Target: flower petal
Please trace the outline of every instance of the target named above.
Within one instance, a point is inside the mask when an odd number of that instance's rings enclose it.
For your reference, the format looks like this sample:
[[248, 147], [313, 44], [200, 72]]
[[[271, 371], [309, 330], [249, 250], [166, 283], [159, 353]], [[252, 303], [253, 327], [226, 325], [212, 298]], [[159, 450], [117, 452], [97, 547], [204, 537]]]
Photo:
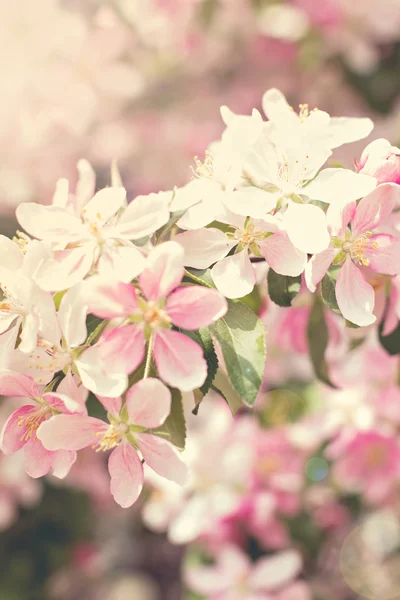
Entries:
[[161, 192], [157, 194], [153, 192], [147, 196], [139, 196], [129, 203], [127, 207], [122, 214], [115, 228], [118, 233], [118, 236], [125, 239], [134, 240], [142, 238], [155, 232], [169, 220], [169, 202], [172, 198], [172, 192]]
[[60, 450], [52, 453], [52, 467], [54, 476], [60, 479], [64, 479], [68, 474], [72, 466], [75, 462], [77, 458], [77, 452]]
[[211, 271], [212, 278], [216, 286], [221, 293], [228, 298], [240, 298], [250, 293], [255, 285], [256, 277], [254, 268], [250, 261], [247, 249], [235, 254], [227, 257], [215, 264]]
[[41, 394], [41, 390], [35, 382], [32, 377], [24, 374], [11, 371], [4, 370], [0, 372], [0, 395], [15, 397], [19, 397], [40, 398]]
[[19, 223], [28, 234], [36, 238], [59, 243], [63, 241], [67, 242], [75, 240], [84, 239], [88, 237], [88, 233], [80, 219], [67, 210], [54, 206], [45, 206], [41, 204], [33, 203], [21, 203], [16, 210], [16, 215]]
[[108, 281], [102, 278], [93, 277], [90, 281], [87, 296], [88, 307], [89, 311], [100, 318], [107, 319], [119, 317], [126, 317], [133, 314], [137, 308], [137, 302], [136, 293], [134, 287], [130, 284], [117, 281]]
[[47, 474], [52, 467], [53, 453], [45, 449], [40, 441], [32, 436], [24, 447], [24, 464], [26, 473], [33, 478], [38, 478]]
[[127, 374], [120, 372], [110, 373], [107, 363], [103, 359], [101, 347], [97, 344], [87, 349], [82, 355], [79, 360], [75, 360], [75, 366], [77, 367], [79, 375], [84, 386], [90, 391], [97, 395], [108, 397], [117, 397], [124, 393], [128, 385], [128, 379]]
[[115, 501], [125, 509], [135, 503], [141, 493], [143, 486], [143, 467], [135, 449], [129, 444], [124, 442], [114, 449], [109, 458], [108, 467], [111, 478], [110, 489]]
[[375, 322], [376, 318], [373, 314], [375, 295], [372, 286], [366, 281], [361, 272], [353, 263], [350, 258], [347, 258], [339, 273], [336, 286], [336, 298], [340, 309], [344, 317], [354, 324], [361, 326], [368, 326]]
[[322, 209], [316, 206], [309, 204], [298, 204], [291, 201], [283, 218], [284, 226], [290, 240], [297, 249], [308, 254], [313, 254], [321, 252], [328, 247], [330, 240], [328, 232], [326, 216]]
[[185, 250], [184, 264], [190, 267], [201, 269], [207, 268], [207, 267], [226, 256], [230, 249], [237, 245], [237, 240], [229, 239], [222, 231], [212, 228], [204, 228], [182, 233], [175, 236], [174, 241], [178, 242]]
[[389, 216], [400, 200], [400, 186], [393, 183], [387, 183], [378, 186], [369, 194], [363, 198], [358, 204], [352, 224], [352, 233], [354, 237], [377, 228], [381, 222]]
[[298, 276], [303, 272], [307, 263], [307, 254], [294, 247], [287, 234], [278, 232], [272, 235], [259, 243], [260, 250], [269, 266], [278, 274], [290, 276]]
[[143, 271], [146, 261], [141, 251], [133, 245], [115, 246], [105, 246], [98, 262], [98, 274], [101, 278], [108, 279], [114, 279], [122, 282], [129, 283]]
[[5, 236], [0, 234], [0, 265], [5, 267], [5, 268], [13, 271], [18, 269], [23, 266], [24, 259], [23, 254], [16, 243], [15, 243]]
[[95, 444], [99, 441], [99, 435], [107, 431], [107, 424], [99, 419], [88, 416], [62, 414], [54, 416], [42, 423], [37, 431], [37, 437], [42, 443], [47, 450], [63, 450], [76, 451]]
[[168, 441], [160, 437], [147, 433], [141, 433], [136, 436], [137, 442], [144, 459], [151, 469], [152, 469], [159, 475], [177, 483], [183, 485], [187, 478], [187, 466], [182, 460], [176, 448]]
[[329, 168], [321, 171], [314, 180], [303, 189], [303, 194], [312, 199], [327, 203], [338, 201], [342, 202], [343, 204], [354, 201], [367, 195], [376, 187], [376, 179], [367, 175], [356, 173], [347, 169], [337, 168]]
[[207, 365], [201, 347], [190, 338], [179, 332], [169, 330], [157, 331], [154, 347], [154, 357], [158, 371], [160, 376], [166, 383], [183, 391], [190, 391], [202, 385], [206, 379], [207, 373]]
[[236, 191], [230, 194], [226, 194], [225, 203], [228, 209], [236, 214], [253, 217], [254, 218], [261, 218], [274, 209], [280, 196], [280, 192], [276, 193], [268, 192], [255, 187], [251, 187]]
[[314, 255], [309, 261], [305, 269], [305, 281], [308, 288], [312, 293], [314, 293], [318, 284], [323, 278], [335, 257], [338, 251], [338, 250], [331, 246], [330, 245], [327, 249], [320, 253]]
[[264, 112], [268, 119], [277, 125], [284, 124], [285, 127], [296, 124], [300, 121], [297, 115], [290, 106], [281, 91], [275, 88], [270, 88], [264, 95], [262, 99], [262, 107]]
[[23, 437], [26, 432], [26, 428], [23, 422], [19, 424], [21, 418], [35, 411], [35, 407], [31, 405], [25, 405], [14, 411], [7, 420], [3, 427], [1, 434], [0, 446], [3, 453], [6, 455], [12, 454], [22, 448], [26, 441]]
[[96, 244], [90, 241], [81, 246], [59, 252], [51, 259], [42, 264], [35, 275], [35, 281], [44, 291], [61, 291], [72, 287], [77, 283], [83, 280], [92, 266], [95, 256], [96, 248]]
[[226, 314], [228, 307], [226, 299], [216, 290], [206, 288], [199, 286], [189, 286], [177, 289], [170, 294], [165, 309], [168, 315], [172, 320], [173, 324], [181, 328], [189, 330], [194, 330], [208, 326]]
[[168, 388], [160, 381], [154, 378], [148, 378], [139, 381], [130, 388], [126, 394], [126, 404], [130, 422], [134, 424], [147, 428], [156, 428], [163, 424], [170, 412], [171, 408], [171, 394]]
[[64, 338], [68, 348], [73, 348], [85, 343], [87, 336], [86, 317], [88, 311], [86, 293], [86, 286], [84, 282], [80, 282], [68, 290], [62, 298], [58, 314], [58, 319], [61, 326], [63, 338]]
[[146, 269], [142, 273], [139, 278], [140, 285], [145, 295], [148, 300], [158, 300], [167, 296], [182, 280], [184, 272], [184, 250], [181, 245], [173, 241], [168, 241], [154, 248], [148, 257]]
[[[364, 250], [364, 256], [369, 262], [368, 266], [378, 273], [390, 275], [396, 275], [400, 273], [400, 239], [391, 235], [385, 234], [370, 236], [369, 244]], [[373, 248], [371, 244], [377, 244], [377, 249]]]
[[287, 550], [277, 554], [272, 557], [267, 557], [259, 559], [256, 563], [250, 577], [250, 586], [258, 591], [263, 591], [267, 592], [281, 587], [290, 582], [293, 578], [297, 576], [300, 571], [302, 566], [302, 562], [300, 554], [296, 551], [292, 550]]
[[120, 187], [112, 187], [108, 188], [105, 188], [97, 192], [86, 204], [82, 211], [82, 213], [87, 221], [98, 224], [104, 225], [110, 218], [116, 214], [123, 205], [126, 198], [126, 192], [124, 188]]
[[[101, 364], [105, 365], [109, 373], [123, 373], [128, 374], [134, 371], [143, 360], [145, 351], [145, 343], [143, 329], [136, 325], [128, 325], [128, 326], [116, 328], [104, 335], [99, 344], [100, 356]], [[90, 349], [81, 356], [84, 357]]]

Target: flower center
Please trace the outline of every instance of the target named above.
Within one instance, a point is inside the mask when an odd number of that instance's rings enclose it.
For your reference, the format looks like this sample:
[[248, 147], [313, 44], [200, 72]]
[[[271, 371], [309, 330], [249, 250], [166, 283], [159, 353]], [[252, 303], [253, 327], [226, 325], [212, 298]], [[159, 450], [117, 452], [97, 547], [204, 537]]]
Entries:
[[202, 163], [197, 156], [194, 158], [195, 164], [195, 168], [192, 167], [192, 172], [196, 178], [205, 178], [212, 179], [214, 174], [213, 167], [213, 157], [211, 153], [206, 149], [204, 162]]
[[145, 306], [143, 310], [143, 320], [151, 329], [155, 329], [159, 327], [170, 327], [171, 319], [165, 310], [161, 307], [154, 301], [148, 301]]
[[372, 236], [372, 232], [367, 232], [357, 237], [352, 240], [345, 241], [342, 245], [343, 252], [350, 254], [351, 258], [360, 265], [368, 267], [370, 263], [369, 259], [365, 257], [365, 250], [375, 250], [379, 247], [379, 243], [376, 241], [371, 241], [370, 238]]
[[368, 448], [366, 452], [366, 462], [368, 467], [374, 469], [382, 468], [388, 457], [388, 451], [386, 447], [382, 446], [373, 446]]
[[116, 424], [110, 424], [106, 432], [98, 432], [96, 435], [101, 438], [98, 443], [93, 445], [92, 448], [99, 452], [103, 451], [104, 452], [113, 449], [120, 444], [124, 436], [128, 431], [128, 426], [124, 423], [120, 423]]
[[33, 435], [36, 440], [36, 432], [42, 422], [47, 419], [52, 415], [52, 411], [48, 404], [41, 404], [38, 408], [31, 412], [27, 415], [23, 415], [19, 417], [18, 422], [18, 426], [25, 429], [21, 437], [21, 441], [27, 442]]

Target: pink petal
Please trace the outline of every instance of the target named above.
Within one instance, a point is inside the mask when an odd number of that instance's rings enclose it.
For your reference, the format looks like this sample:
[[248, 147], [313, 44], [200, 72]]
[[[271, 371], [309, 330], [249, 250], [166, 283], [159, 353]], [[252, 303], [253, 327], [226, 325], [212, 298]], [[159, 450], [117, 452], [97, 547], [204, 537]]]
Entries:
[[254, 268], [250, 261], [247, 250], [244, 250], [236, 254], [229, 256], [215, 264], [211, 271], [212, 278], [216, 286], [221, 293], [228, 298], [240, 298], [250, 293], [255, 285], [256, 277]]
[[67, 414], [76, 413], [81, 413], [85, 408], [79, 403], [68, 396], [57, 392], [49, 392], [44, 394], [43, 394], [42, 398], [51, 406], [56, 410], [63, 413]]
[[126, 326], [117, 328], [105, 334], [99, 344], [101, 362], [105, 365], [110, 373], [123, 373], [128, 374], [134, 371], [144, 358], [145, 350], [145, 342], [143, 329], [136, 325], [128, 325]]
[[276, 233], [259, 243], [259, 247], [268, 264], [276, 273], [294, 277], [300, 275], [304, 270], [307, 263], [307, 254], [295, 248], [285, 233]]
[[153, 193], [146, 196], [139, 196], [131, 202], [129, 204], [118, 221], [116, 228], [119, 236], [130, 240], [134, 240], [142, 238], [155, 232], [167, 222], [170, 216], [168, 204], [172, 197], [172, 193], [161, 192], [158, 194]]
[[53, 453], [46, 450], [38, 439], [30, 438], [24, 447], [24, 464], [26, 473], [33, 478], [38, 478], [47, 474], [51, 468], [52, 465]]
[[134, 287], [128, 283], [116, 282], [109, 282], [100, 278], [93, 278], [90, 282], [90, 287], [88, 293], [88, 307], [89, 311], [100, 318], [107, 319], [119, 317], [126, 317], [131, 315], [137, 310], [137, 302], [136, 293]]
[[199, 269], [204, 269], [221, 259], [225, 257], [231, 248], [237, 245], [237, 240], [229, 239], [222, 231], [212, 228], [204, 228], [182, 233], [175, 236], [174, 241], [178, 242], [184, 248], [185, 252], [184, 264], [188, 266]]
[[113, 187], [109, 188], [105, 188], [96, 193], [90, 201], [85, 206], [82, 211], [82, 213], [87, 221], [103, 225], [113, 216], [117, 213], [122, 206], [126, 198], [126, 192], [124, 188], [120, 187]]
[[106, 396], [96, 395], [97, 398], [108, 412], [117, 417], [121, 411], [122, 405], [122, 395], [115, 398], [105, 397]]
[[[369, 266], [375, 271], [382, 274], [392, 275], [396, 275], [400, 273], [400, 239], [388, 234], [372, 235], [369, 240], [369, 247], [365, 247], [364, 254], [365, 258], [369, 260]], [[371, 248], [373, 243], [379, 244], [376, 249]]]
[[171, 406], [171, 394], [168, 388], [160, 381], [154, 378], [148, 378], [140, 381], [135, 384], [127, 391], [126, 398], [126, 404], [129, 416], [129, 421], [134, 424], [147, 428], [156, 428], [163, 424], [170, 412]]
[[148, 466], [152, 469], [159, 475], [177, 483], [183, 485], [187, 478], [187, 469], [186, 465], [182, 460], [176, 448], [168, 441], [160, 437], [151, 434], [141, 433], [136, 436], [137, 442], [144, 459]]
[[189, 330], [193, 330], [208, 326], [226, 314], [228, 307], [226, 300], [218, 291], [199, 286], [190, 286], [177, 289], [169, 296], [165, 309], [175, 326]]
[[334, 247], [330, 246], [325, 250], [318, 254], [313, 255], [307, 264], [305, 271], [305, 281], [308, 288], [312, 293], [314, 293], [318, 284], [323, 278], [335, 257], [338, 251]]
[[166, 297], [172, 290], [178, 286], [182, 279], [184, 274], [184, 251], [181, 245], [172, 241], [168, 241], [154, 248], [148, 257], [147, 266], [139, 278], [140, 285], [145, 295], [148, 300], [158, 300]]
[[76, 415], [63, 415], [55, 415], [41, 424], [37, 431], [37, 436], [47, 450], [64, 450], [75, 451], [96, 444], [100, 439], [99, 435], [107, 431], [107, 424], [99, 419], [93, 417]]
[[41, 390], [32, 377], [24, 374], [11, 371], [0, 371], [0, 395], [15, 397], [19, 397], [40, 398], [41, 394]]
[[141, 493], [143, 485], [143, 466], [136, 452], [132, 446], [124, 442], [114, 449], [109, 458], [108, 467], [111, 478], [110, 487], [111, 493], [118, 504], [124, 508], [128, 507], [135, 503]]
[[272, 557], [262, 558], [257, 561], [250, 578], [250, 583], [253, 589], [267, 592], [283, 586], [291, 581], [300, 572], [302, 565], [302, 561], [299, 553], [293, 550], [287, 550]]
[[387, 183], [378, 186], [369, 194], [362, 199], [358, 205], [356, 211], [352, 224], [352, 234], [354, 238], [367, 231], [372, 231], [385, 219], [389, 216], [400, 199], [400, 189], [398, 185], [393, 183]]
[[2, 452], [6, 455], [12, 454], [22, 448], [26, 441], [22, 438], [26, 432], [26, 428], [24, 425], [20, 426], [18, 422], [19, 422], [20, 417], [24, 417], [29, 414], [35, 412], [36, 407], [31, 405], [25, 405], [14, 411], [7, 420], [2, 429], [0, 444]]
[[68, 474], [72, 466], [75, 462], [77, 458], [77, 452], [60, 450], [52, 453], [52, 463], [53, 475], [58, 478], [61, 479], [65, 478]]
[[361, 272], [348, 257], [339, 272], [336, 287], [336, 298], [340, 309], [344, 317], [354, 324], [361, 326], [366, 326], [375, 322], [376, 318], [373, 314], [375, 295], [372, 286], [368, 284]]
[[88, 395], [88, 390], [82, 385], [78, 376], [72, 374], [70, 371], [64, 378], [58, 386], [57, 392], [68, 396], [77, 402], [81, 407], [85, 407]]
[[201, 347], [195, 342], [183, 334], [175, 331], [166, 330], [157, 332], [154, 347], [154, 357], [158, 371], [160, 376], [166, 383], [183, 391], [190, 391], [202, 385], [206, 379], [207, 373], [207, 365]]

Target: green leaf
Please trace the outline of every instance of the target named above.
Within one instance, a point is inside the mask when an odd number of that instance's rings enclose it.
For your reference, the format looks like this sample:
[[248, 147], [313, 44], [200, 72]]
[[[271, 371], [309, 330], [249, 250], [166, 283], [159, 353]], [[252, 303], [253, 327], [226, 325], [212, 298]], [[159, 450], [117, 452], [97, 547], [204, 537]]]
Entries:
[[218, 368], [218, 360], [210, 333], [209, 328], [202, 328], [195, 332], [193, 331], [179, 330], [198, 343], [202, 348], [207, 365], [207, 377], [203, 385], [199, 389], [203, 396], [205, 396], [209, 390], [213, 381]]
[[284, 276], [277, 273], [270, 268], [267, 275], [268, 289], [269, 296], [274, 303], [282, 307], [290, 307], [294, 298], [295, 298], [299, 291], [301, 286], [301, 276], [295, 277]]
[[310, 313], [307, 329], [307, 333], [310, 358], [314, 369], [315, 374], [318, 379], [331, 387], [335, 387], [329, 377], [328, 368], [325, 357], [325, 353], [329, 342], [329, 332], [324, 313], [324, 306], [318, 294], [315, 298], [314, 304]]
[[185, 269], [185, 274], [186, 278], [197, 283], [197, 284], [212, 288], [216, 287], [212, 279], [210, 269], [206, 269], [200, 270], [191, 268], [189, 269]]
[[169, 232], [173, 229], [177, 222], [187, 211], [187, 208], [182, 210], [173, 212], [170, 218], [166, 224], [157, 231], [156, 236], [158, 242], [165, 238]]
[[338, 314], [342, 314], [337, 303], [335, 291], [337, 277], [339, 272], [340, 268], [331, 268], [326, 274], [322, 280], [321, 285], [321, 292], [322, 298], [325, 304], [332, 310]]
[[53, 297], [54, 304], [57, 311], [59, 310], [61, 302], [67, 290], [64, 290], [57, 292]]
[[164, 437], [178, 448], [183, 450], [185, 448], [186, 432], [186, 426], [183, 408], [182, 397], [180, 390], [173, 388], [169, 388], [171, 392], [171, 412], [163, 425], [156, 429], [152, 429], [151, 433]]
[[210, 331], [219, 343], [225, 362], [228, 374], [234, 388], [248, 406], [252, 406], [255, 401], [263, 379], [266, 357], [266, 330], [263, 324], [253, 312], [239, 301], [228, 300], [228, 311], [225, 316], [209, 327]]
[[389, 307], [390, 300], [388, 298], [385, 311], [384, 316], [379, 326], [378, 333], [380, 343], [385, 350], [391, 355], [395, 355], [400, 354], [400, 322], [395, 330], [388, 335], [384, 336], [383, 333]]
[[249, 308], [256, 314], [259, 314], [263, 304], [263, 298], [260, 292], [260, 289], [258, 285], [256, 285], [251, 293], [239, 299], [239, 300]]
[[232, 386], [232, 385], [226, 373], [220, 368], [219, 368], [215, 377], [213, 385], [212, 384], [211, 389], [220, 395], [227, 403], [234, 417], [237, 412], [243, 405], [242, 399]]

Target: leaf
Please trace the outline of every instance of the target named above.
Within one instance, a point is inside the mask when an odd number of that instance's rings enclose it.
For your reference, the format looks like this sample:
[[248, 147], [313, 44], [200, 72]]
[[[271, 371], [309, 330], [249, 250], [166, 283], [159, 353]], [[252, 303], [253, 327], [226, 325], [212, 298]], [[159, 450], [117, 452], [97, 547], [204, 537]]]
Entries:
[[249, 308], [256, 314], [260, 314], [259, 313], [263, 305], [263, 298], [260, 292], [260, 289], [258, 285], [256, 285], [251, 293], [239, 299], [239, 300]]
[[59, 310], [61, 302], [67, 290], [64, 290], [57, 292], [53, 297], [54, 304], [57, 311]]
[[272, 301], [279, 306], [284, 307], [290, 307], [294, 298], [295, 298], [299, 291], [301, 286], [301, 276], [295, 277], [291, 277], [278, 274], [270, 268], [267, 277], [269, 295]]
[[210, 331], [219, 343], [225, 362], [228, 374], [234, 388], [248, 406], [252, 406], [256, 399], [263, 379], [266, 357], [266, 330], [263, 324], [253, 312], [239, 301], [228, 300], [228, 311], [225, 316], [209, 327]]
[[191, 280], [196, 282], [197, 284], [212, 288], [216, 287], [212, 279], [210, 269], [206, 269], [200, 270], [191, 268], [189, 269], [185, 269], [185, 276]]
[[321, 292], [322, 298], [325, 304], [332, 310], [338, 314], [342, 314], [337, 303], [335, 291], [337, 277], [339, 272], [340, 268], [334, 268], [329, 270], [323, 278], [321, 284]]
[[378, 329], [378, 335], [381, 346], [391, 355], [395, 355], [400, 354], [400, 322], [395, 330], [388, 335], [384, 336], [383, 333], [388, 312], [390, 305], [390, 297], [387, 301], [383, 319], [382, 319]]
[[329, 377], [328, 368], [325, 357], [325, 353], [329, 342], [329, 332], [324, 313], [324, 306], [319, 296], [317, 294], [310, 314], [307, 329], [307, 334], [310, 358], [314, 369], [315, 374], [318, 379], [331, 387], [336, 387], [331, 381]]
[[185, 448], [186, 434], [186, 425], [183, 408], [182, 395], [179, 389], [173, 388], [169, 388], [171, 393], [171, 412], [163, 425], [156, 429], [152, 429], [151, 433], [164, 437], [178, 448], [183, 450]]
[[158, 230], [156, 234], [157, 240], [159, 242], [166, 237], [166, 236], [173, 228], [176, 224], [179, 219], [187, 212], [187, 209], [183, 209], [183, 210], [172, 212], [170, 218], [167, 223]]
[[220, 368], [219, 368], [216, 375], [214, 379], [214, 383], [211, 387], [211, 389], [220, 395], [227, 403], [234, 417], [237, 412], [243, 405], [242, 399], [239, 395], [234, 389], [226, 373]]

